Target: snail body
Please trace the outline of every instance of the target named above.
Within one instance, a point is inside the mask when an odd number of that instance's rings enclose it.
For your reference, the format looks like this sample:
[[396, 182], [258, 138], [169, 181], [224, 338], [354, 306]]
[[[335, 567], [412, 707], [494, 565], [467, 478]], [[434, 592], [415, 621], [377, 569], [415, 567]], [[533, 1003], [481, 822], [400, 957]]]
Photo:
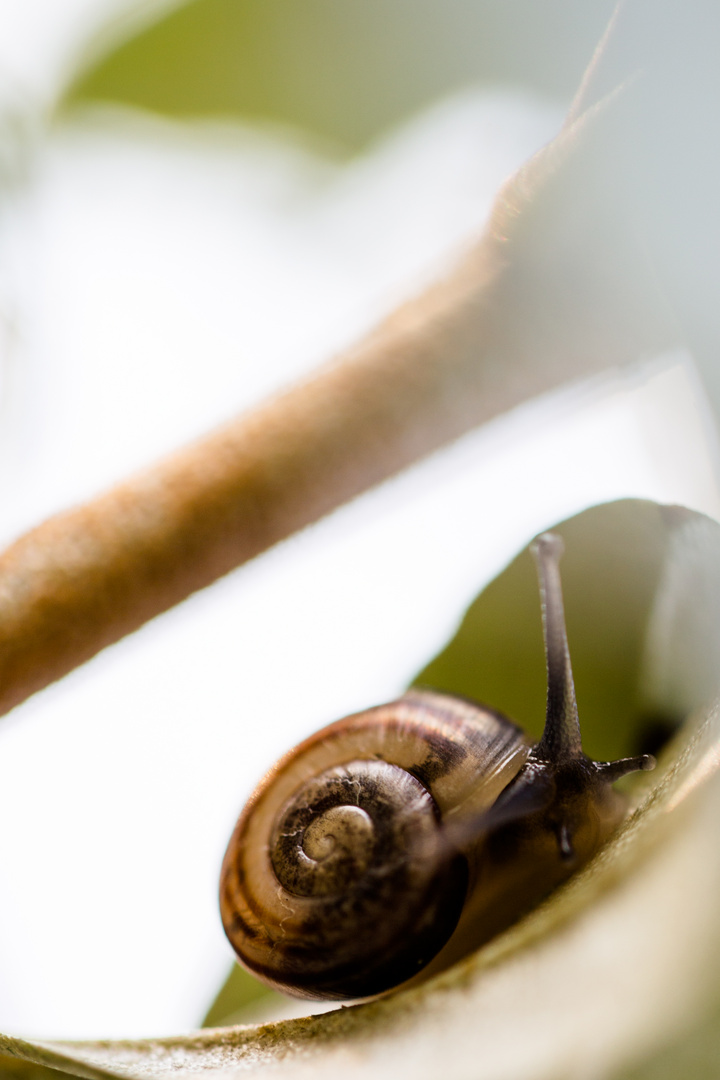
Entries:
[[548, 672], [548, 701], [545, 731], [537, 744], [513, 721], [485, 706], [443, 693], [413, 690], [394, 702], [347, 717], [312, 735], [278, 762], [257, 788], [238, 821], [224, 859], [220, 889], [221, 916], [227, 934], [244, 967], [272, 986], [298, 996], [343, 1000], [376, 996], [416, 976], [441, 970], [503, 929], [589, 859], [621, 820], [625, 804], [611, 784], [629, 771], [654, 767], [650, 756], [594, 763], [582, 751], [564, 619], [558, 564], [561, 551], [560, 538], [545, 533], [534, 545], [540, 576]]

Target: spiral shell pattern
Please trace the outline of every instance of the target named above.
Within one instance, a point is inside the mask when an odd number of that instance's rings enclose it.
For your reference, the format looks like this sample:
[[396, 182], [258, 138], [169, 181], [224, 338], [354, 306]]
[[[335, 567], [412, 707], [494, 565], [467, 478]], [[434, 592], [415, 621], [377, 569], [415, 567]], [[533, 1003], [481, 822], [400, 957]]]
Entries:
[[451, 935], [460, 917], [468, 884], [468, 852], [450, 851], [441, 841], [442, 823], [451, 815], [477, 813], [488, 807], [527, 760], [530, 744], [519, 728], [500, 715], [457, 698], [429, 692], [411, 692], [396, 702], [346, 718], [317, 733], [281, 760], [257, 789], [238, 822], [226, 854], [221, 880], [221, 913], [226, 931], [242, 963], [269, 984], [300, 996], [345, 999], [373, 996], [412, 977], [439, 951]]

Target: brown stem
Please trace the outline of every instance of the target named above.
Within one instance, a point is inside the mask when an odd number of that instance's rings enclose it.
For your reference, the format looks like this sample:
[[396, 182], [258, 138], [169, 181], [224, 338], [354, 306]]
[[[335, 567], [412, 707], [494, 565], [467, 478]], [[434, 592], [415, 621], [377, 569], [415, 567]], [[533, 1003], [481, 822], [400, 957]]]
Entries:
[[403, 308], [346, 357], [290, 391], [84, 505], [54, 517], [18, 540], [0, 556], [0, 712], [4, 712], [156, 615], [356, 495], [484, 421], [563, 382], [636, 358], [641, 352], [664, 347], [673, 336], [640, 254], [608, 208], [604, 185], [595, 185], [594, 142], [599, 112], [564, 130], [548, 153], [540, 155], [501, 192], [489, 231], [446, 279]]

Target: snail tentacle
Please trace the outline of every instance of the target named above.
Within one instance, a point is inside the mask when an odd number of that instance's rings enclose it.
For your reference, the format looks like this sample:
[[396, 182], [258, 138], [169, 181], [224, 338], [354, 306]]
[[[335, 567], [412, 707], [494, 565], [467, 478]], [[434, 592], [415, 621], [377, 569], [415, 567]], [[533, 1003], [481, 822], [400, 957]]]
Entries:
[[652, 771], [656, 765], [656, 758], [649, 753], [637, 756], [603, 762], [593, 762], [603, 780], [610, 784], [633, 772], [640, 771]]
[[561, 537], [556, 534], [544, 533], [533, 542], [532, 551], [537, 563], [540, 588], [547, 669], [547, 699], [545, 728], [541, 740], [536, 749], [536, 757], [557, 762], [561, 757], [572, 757], [582, 753], [580, 726], [565, 621], [559, 563], [564, 547]]
[[[613, 817], [619, 812], [609, 809], [620, 802], [611, 791], [612, 783], [624, 776], [637, 770], [650, 770], [655, 767], [655, 760], [650, 754], [608, 762], [597, 762], [586, 756], [583, 751], [574, 683], [566, 629], [559, 564], [565, 546], [557, 534], [545, 533], [537, 537], [531, 549], [536, 561], [542, 602], [542, 611], [547, 671], [547, 703], [545, 727], [540, 741], [532, 751], [524, 772], [537, 776], [538, 771], [546, 770], [552, 774], [556, 786], [555, 803], [548, 825], [555, 834], [561, 859], [566, 862], [577, 860], [573, 838], [579, 824], [587, 819], [592, 807], [600, 807]], [[514, 783], [522, 783], [522, 771]]]

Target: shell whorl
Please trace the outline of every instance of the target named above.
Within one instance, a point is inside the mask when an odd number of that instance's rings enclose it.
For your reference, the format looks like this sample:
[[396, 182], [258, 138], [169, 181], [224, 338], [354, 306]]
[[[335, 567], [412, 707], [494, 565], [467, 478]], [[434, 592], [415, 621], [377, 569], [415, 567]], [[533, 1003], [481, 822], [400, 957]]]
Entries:
[[225, 928], [242, 962], [271, 985], [305, 996], [344, 999], [374, 995], [413, 976], [446, 943], [459, 919], [467, 889], [468, 867], [464, 853], [443, 843], [442, 823], [462, 806], [478, 812], [478, 761], [483, 761], [489, 780], [481, 796], [488, 806], [526, 760], [530, 748], [516, 726], [497, 715], [445, 696], [415, 691], [396, 702], [342, 720], [305, 742], [283, 760], [262, 783], [240, 819], [224, 860], [220, 905]]
[[279, 884], [295, 897], [337, 897], [380, 874], [392, 876], [405, 845], [416, 844], [430, 852], [437, 819], [437, 809], [429, 792], [413, 775], [396, 766], [380, 761], [354, 761], [327, 771], [303, 784], [282, 811], [273, 829], [271, 862]]

